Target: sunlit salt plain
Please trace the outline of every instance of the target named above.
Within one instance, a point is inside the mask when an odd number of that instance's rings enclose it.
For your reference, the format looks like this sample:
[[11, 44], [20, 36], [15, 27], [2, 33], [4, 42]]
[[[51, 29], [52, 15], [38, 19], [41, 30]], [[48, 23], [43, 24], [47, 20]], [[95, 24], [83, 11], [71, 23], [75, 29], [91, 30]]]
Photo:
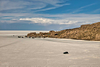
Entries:
[[[0, 31], [0, 67], [100, 67], [100, 41], [90, 41], [80, 40], [64, 39], [48, 38], [34, 38], [36, 39], [28, 38], [17, 38], [18, 35], [25, 35], [30, 32], [34, 32], [32, 31]], [[66, 51], [70, 52], [68, 53], [70, 54], [64, 54], [62, 53]], [[47, 32], [46, 30], [45, 32]]]

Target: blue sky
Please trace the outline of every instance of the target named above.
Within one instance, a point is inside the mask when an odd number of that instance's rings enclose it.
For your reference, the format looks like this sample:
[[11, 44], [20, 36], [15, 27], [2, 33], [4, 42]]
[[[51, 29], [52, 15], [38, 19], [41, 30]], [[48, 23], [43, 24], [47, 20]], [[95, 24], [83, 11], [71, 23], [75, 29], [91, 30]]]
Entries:
[[60, 30], [72, 28], [78, 27], [83, 24], [89, 24], [97, 22], [100, 22], [100, 0], [0, 0], [0, 30]]

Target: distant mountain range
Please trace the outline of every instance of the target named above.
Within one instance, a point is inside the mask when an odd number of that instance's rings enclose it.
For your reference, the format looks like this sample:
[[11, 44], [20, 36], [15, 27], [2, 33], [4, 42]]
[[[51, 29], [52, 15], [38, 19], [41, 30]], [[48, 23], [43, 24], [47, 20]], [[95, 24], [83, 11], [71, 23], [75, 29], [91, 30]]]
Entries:
[[72, 29], [67, 29], [59, 31], [50, 31], [47, 33], [41, 33], [43, 32], [37, 33], [34, 32], [27, 34], [27, 37], [42, 37], [46, 38], [44, 37], [57, 38], [62, 38], [75, 39], [83, 40], [87, 40], [100, 41], [100, 22], [95, 23], [91, 24], [81, 25], [81, 27]]

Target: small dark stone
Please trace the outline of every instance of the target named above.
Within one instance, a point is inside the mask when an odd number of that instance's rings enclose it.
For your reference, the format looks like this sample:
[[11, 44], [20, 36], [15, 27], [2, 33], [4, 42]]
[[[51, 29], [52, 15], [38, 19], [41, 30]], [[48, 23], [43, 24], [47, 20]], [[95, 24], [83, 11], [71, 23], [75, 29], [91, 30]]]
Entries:
[[31, 38], [30, 36], [29, 38]]
[[33, 36], [32, 38], [34, 38]]
[[63, 54], [70, 54], [67, 52], [63, 52]]
[[25, 37], [27, 37], [26, 35]]
[[21, 36], [18, 36], [18, 38], [21, 38]]

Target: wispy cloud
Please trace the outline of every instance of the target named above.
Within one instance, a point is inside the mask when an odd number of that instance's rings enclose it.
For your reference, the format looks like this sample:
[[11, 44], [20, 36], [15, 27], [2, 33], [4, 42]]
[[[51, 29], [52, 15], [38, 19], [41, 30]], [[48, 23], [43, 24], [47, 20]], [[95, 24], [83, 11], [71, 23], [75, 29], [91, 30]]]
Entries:
[[1, 20], [2, 22], [7, 19], [11, 19], [6, 21], [7, 23], [11, 23], [10, 22], [15, 20], [16, 21], [21, 21], [19, 20], [24, 21], [31, 21], [29, 22], [33, 23], [44, 24], [42, 25], [46, 24], [67, 24], [65, 25], [70, 24], [77, 24], [75, 23], [81, 24], [85, 24], [89, 23], [98, 22], [100, 21], [100, 14], [33, 14], [29, 13], [31, 14], [27, 13], [23, 13], [19, 14], [13, 13], [12, 14], [6, 13], [7, 14], [3, 13], [4, 14], [0, 14], [1, 18]]
[[71, 5], [68, 3], [66, 4], [60, 5], [56, 5], [53, 7], [42, 9], [34, 11], [34, 12], [43, 11], [54, 9], [60, 7], [67, 5]]
[[[73, 13], [77, 13], [81, 11], [81, 10], [85, 8], [90, 7], [96, 4], [97, 3], [94, 3], [84, 6], [81, 7], [72, 12], [72, 14], [71, 13], [69, 14], [41, 14], [37, 13], [39, 14], [35, 13], [36, 12], [43, 11], [55, 9], [66, 5], [70, 5], [70, 3], [66, 2], [69, 0], [16, 0], [18, 1], [14, 0], [0, 0], [0, 22], [5, 23], [3, 22], [11, 23], [15, 23], [23, 21], [29, 21], [26, 23], [30, 23], [28, 22], [35, 24], [33, 23], [44, 24], [42, 25], [47, 24], [58, 24], [62, 25], [75, 24], [85, 24], [89, 23], [96, 22], [100, 21], [100, 14], [73, 14]], [[94, 12], [99, 12], [100, 10], [100, 9], [96, 9], [98, 10], [94, 10]], [[8, 11], [10, 12], [7, 12]]]
[[[15, 9], [18, 14], [20, 9], [20, 12], [24, 12], [22, 11], [23, 9], [25, 13], [26, 12], [28, 12], [32, 10], [32, 12], [40, 11], [44, 11], [54, 9], [65, 5], [69, 5], [69, 3], [63, 3], [68, 0], [63, 1], [65, 0], [29, 0], [31, 1], [25, 0], [16, 0], [18, 1], [12, 0], [0, 0], [0, 11], [4, 12], [5, 10], [7, 13], [7, 10], [12, 10], [9, 12], [15, 12]], [[53, 6], [48, 7], [46, 6], [51, 5]], [[63, 4], [58, 4], [61, 3]]]
[[95, 5], [97, 3], [92, 3], [94, 4], [91, 4], [84, 6], [81, 7], [70, 13], [76, 13], [82, 11], [82, 9]]
[[24, 8], [24, 6], [30, 4], [29, 2], [22, 1], [18, 1], [6, 0], [0, 0], [0, 11], [5, 10], [17, 9]]
[[98, 9], [97, 9], [91, 12], [94, 13], [98, 13], [99, 12], [100, 14], [100, 8]]
[[[27, 24], [35, 25], [36, 24], [40, 26], [47, 27], [48, 29], [48, 26], [53, 27], [54, 27], [54, 30], [56, 25], [58, 30], [59, 28], [62, 29], [73, 28], [78, 27], [83, 24], [89, 24], [97, 22], [100, 22], [100, 14], [52, 14], [54, 15], [50, 14], [28, 14], [22, 13], [24, 14], [12, 14], [12, 16], [9, 16], [9, 14], [3, 14], [3, 17], [1, 17], [2, 19], [0, 21], [1, 24], [4, 24], [2, 23], [7, 24], [15, 24], [13, 23], [20, 24], [24, 24], [22, 25]], [[56, 17], [54, 18], [47, 18], [49, 17]], [[8, 20], [4, 20], [4, 19], [8, 19]], [[12, 20], [9, 20], [10, 18]]]

